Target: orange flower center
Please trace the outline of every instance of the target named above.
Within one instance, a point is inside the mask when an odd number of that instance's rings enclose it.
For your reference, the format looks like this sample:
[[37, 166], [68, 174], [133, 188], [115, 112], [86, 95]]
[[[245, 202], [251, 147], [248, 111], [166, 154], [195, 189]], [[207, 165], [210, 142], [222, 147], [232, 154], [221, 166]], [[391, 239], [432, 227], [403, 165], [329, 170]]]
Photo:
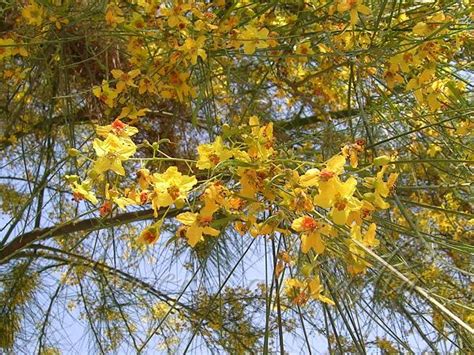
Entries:
[[172, 186], [168, 188], [167, 191], [172, 198], [174, 200], [175, 200], [180, 196], [180, 192], [179, 188], [175, 186]]
[[175, 86], [178, 86], [182, 84], [182, 82], [177, 73], [175, 72], [174, 72], [170, 74], [170, 83]]
[[331, 171], [325, 169], [321, 171], [319, 177], [320, 175], [320, 180], [327, 182], [330, 179], [335, 176], [335, 173]]
[[339, 200], [334, 204], [336, 205], [334, 205], [337, 210], [342, 211], [346, 208], [347, 204], [347, 203], [346, 199], [341, 199], [343, 200]]
[[143, 238], [146, 243], [150, 244], [154, 242], [156, 238], [156, 234], [149, 230], [143, 233]]
[[371, 212], [369, 209], [362, 209], [361, 214], [362, 218], [366, 218], [366, 217], [370, 216]]
[[406, 62], [412, 62], [413, 60], [413, 54], [409, 53], [405, 53], [403, 56], [403, 60]]
[[209, 154], [209, 160], [215, 165], [217, 165], [220, 161], [220, 160], [219, 156], [215, 154], [211, 154], [210, 156]]
[[312, 218], [307, 216], [303, 219], [302, 225], [305, 230], [313, 230], [317, 228], [319, 223]]
[[209, 226], [212, 220], [212, 216], [199, 216], [198, 219], [198, 223], [202, 226]]
[[84, 195], [78, 192], [74, 192], [73, 195], [73, 200], [77, 202], [78, 202], [84, 199]]
[[117, 120], [114, 120], [112, 124], [111, 123], [112, 128], [118, 132], [122, 131], [127, 125], [120, 120], [119, 119], [115, 119]]
[[296, 295], [292, 301], [294, 304], [298, 305], [302, 305], [306, 304], [309, 298], [307, 292], [305, 292], [304, 290], [300, 292]]
[[357, 3], [357, 0], [348, 0], [348, 5], [351, 7], [349, 8], [353, 8], [356, 7]]
[[110, 213], [112, 210], [112, 203], [111, 205], [110, 201], [105, 201], [101, 207], [100, 206], [99, 212], [101, 217], [103, 217]]

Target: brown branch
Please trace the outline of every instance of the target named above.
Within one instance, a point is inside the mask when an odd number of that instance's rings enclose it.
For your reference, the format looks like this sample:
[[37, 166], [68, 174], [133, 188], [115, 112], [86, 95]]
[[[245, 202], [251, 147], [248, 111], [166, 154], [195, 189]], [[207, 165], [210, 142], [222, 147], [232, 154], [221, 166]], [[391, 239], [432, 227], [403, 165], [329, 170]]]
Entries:
[[[110, 227], [122, 225], [128, 223], [150, 219], [154, 218], [152, 209], [124, 213], [108, 218], [103, 218], [97, 217], [79, 221], [72, 221], [59, 225], [47, 228], [35, 229], [29, 232], [20, 235], [16, 237], [9, 243], [0, 249], [0, 264], [5, 263], [18, 252], [26, 248], [33, 243], [49, 238], [79, 232], [98, 230]], [[167, 217], [174, 217], [178, 212], [178, 210], [169, 210], [166, 214]], [[161, 212], [158, 217], [160, 219], [166, 212]]]
[[352, 109], [348, 109], [350, 110], [345, 110], [330, 112], [327, 113], [327, 119], [323, 114], [320, 116], [316, 115], [304, 117], [296, 116], [290, 120], [284, 121], [273, 121], [276, 128], [285, 129], [294, 129], [304, 127], [315, 123], [322, 122], [327, 122], [328, 120], [345, 119], [352, 117], [357, 116], [359, 110]]

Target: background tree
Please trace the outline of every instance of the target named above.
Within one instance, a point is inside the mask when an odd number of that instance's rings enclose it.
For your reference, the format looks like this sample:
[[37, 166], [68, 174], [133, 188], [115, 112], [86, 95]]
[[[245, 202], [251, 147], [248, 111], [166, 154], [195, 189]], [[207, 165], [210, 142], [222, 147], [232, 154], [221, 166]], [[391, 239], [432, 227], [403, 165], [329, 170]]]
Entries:
[[384, 353], [432, 351], [465, 353], [472, 350], [472, 199], [471, 195], [472, 157], [472, 11], [467, 1], [269, 1], [182, 1], [134, 0], [122, 1], [54, 0], [20, 1], [5, 0], [1, 3], [0, 44], [0, 144], [2, 151], [0, 181], [1, 216], [0, 265], [0, 349], [9, 353], [112, 352], [280, 353], [365, 352], [377, 349]]

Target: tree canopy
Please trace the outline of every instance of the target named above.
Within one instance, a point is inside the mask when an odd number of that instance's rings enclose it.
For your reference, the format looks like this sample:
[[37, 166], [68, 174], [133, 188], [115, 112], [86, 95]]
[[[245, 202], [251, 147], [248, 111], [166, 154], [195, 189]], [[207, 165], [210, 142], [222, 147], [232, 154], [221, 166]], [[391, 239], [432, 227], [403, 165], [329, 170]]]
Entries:
[[474, 348], [472, 280], [473, 230], [472, 187], [473, 11], [468, 1], [306, 0], [259, 1], [131, 0], [3, 0], [0, 5], [0, 140], [0, 350], [9, 353], [328, 353], [470, 353]]

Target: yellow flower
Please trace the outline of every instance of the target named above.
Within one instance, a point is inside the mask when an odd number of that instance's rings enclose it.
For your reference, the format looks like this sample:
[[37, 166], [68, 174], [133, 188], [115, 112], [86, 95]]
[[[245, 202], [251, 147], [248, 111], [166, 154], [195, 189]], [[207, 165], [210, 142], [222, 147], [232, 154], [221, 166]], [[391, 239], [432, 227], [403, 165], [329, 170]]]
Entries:
[[295, 55], [296, 53], [299, 57], [296, 59], [301, 62], [306, 62], [309, 58], [310, 56], [314, 54], [314, 52], [311, 47], [311, 43], [307, 42], [303, 43], [298, 44], [295, 50]]
[[413, 94], [419, 103], [424, 103], [423, 87], [428, 83], [432, 81], [435, 77], [436, 69], [431, 67], [425, 69], [418, 75], [409, 80], [408, 84], [406, 86], [406, 91], [410, 91], [413, 90]]
[[330, 299], [322, 294], [323, 288], [318, 277], [317, 276], [310, 280], [302, 280], [291, 278], [285, 280], [285, 293], [290, 300], [295, 304], [300, 305], [304, 305], [310, 298], [324, 302], [331, 305], [334, 305], [334, 302]]
[[150, 111], [151, 110], [147, 108], [139, 109], [138, 111], [134, 105], [128, 105], [130, 106], [123, 107], [117, 119], [129, 118], [130, 120], [130, 124], [131, 124], [137, 121], [139, 117], [142, 117], [146, 115], [146, 113]]
[[329, 182], [333, 183], [332, 179], [344, 172], [344, 166], [346, 162], [346, 158], [342, 155], [337, 155], [329, 159], [326, 163], [326, 168], [321, 171], [316, 168], [309, 169], [305, 174], [300, 177], [299, 182], [301, 186], [307, 187], [314, 186], [318, 186], [321, 181], [323, 188], [326, 187], [324, 183], [328, 183]]
[[156, 243], [159, 238], [160, 234], [161, 227], [163, 222], [161, 221], [157, 221], [159, 222], [153, 224], [149, 226], [144, 229], [136, 240], [138, 244], [146, 245], [150, 245]]
[[330, 216], [334, 223], [341, 225], [345, 225], [351, 212], [358, 210], [362, 207], [362, 202], [355, 197], [351, 196], [355, 190], [355, 186], [353, 190], [349, 194], [343, 195], [336, 195], [336, 200], [330, 212]]
[[396, 72], [390, 70], [386, 70], [384, 74], [384, 79], [386, 80], [388, 88], [391, 89], [392, 89], [399, 84], [402, 84], [404, 81], [403, 77]]
[[128, 138], [118, 137], [112, 134], [108, 134], [106, 139], [102, 141], [102, 140], [96, 138], [93, 143], [93, 147], [98, 157], [94, 165], [93, 169], [96, 173], [101, 174], [106, 171], [111, 170], [119, 175], [125, 175], [125, 171], [122, 165], [122, 162], [129, 159], [136, 151], [136, 146], [131, 139]]
[[158, 212], [159, 208], [169, 206], [174, 203], [179, 207], [183, 205], [185, 200], [193, 186], [197, 184], [197, 181], [195, 176], [182, 175], [175, 166], [171, 166], [164, 173], [160, 174], [154, 173], [151, 178], [153, 189], [151, 196], [152, 205], [156, 217]]
[[241, 34], [239, 38], [240, 42], [244, 49], [244, 53], [250, 55], [255, 53], [256, 49], [269, 48], [269, 40], [268, 36], [269, 34], [269, 30], [265, 28], [258, 29], [253, 25], [248, 25]]
[[320, 282], [320, 280], [318, 276], [317, 276], [312, 279], [312, 280], [308, 282], [309, 292], [311, 297], [316, 300], [319, 300], [323, 302], [331, 305], [335, 305], [334, 301], [327, 297], [322, 294], [324, 290]]
[[351, 238], [362, 242], [365, 246], [373, 248], [377, 247], [379, 244], [379, 240], [376, 239], [376, 225], [375, 223], [371, 223], [363, 237], [361, 231], [361, 227], [355, 224], [351, 229]]
[[302, 234], [301, 237], [301, 251], [304, 253], [308, 253], [312, 248], [317, 254], [321, 254], [324, 252], [325, 248], [325, 244], [321, 238], [321, 234], [316, 232], [311, 232], [313, 233], [306, 234]]
[[385, 165], [377, 174], [375, 178], [365, 178], [366, 183], [365, 185], [369, 187], [374, 189], [374, 193], [368, 193], [364, 194], [364, 198], [375, 205], [377, 207], [381, 209], [386, 209], [391, 206], [387, 203], [382, 199], [388, 196], [398, 177], [398, 173], [391, 173], [386, 183], [383, 178], [385, 170], [388, 168]]
[[204, 201], [204, 205], [200, 212], [202, 216], [211, 216], [222, 206], [227, 203], [225, 199], [229, 191], [228, 192], [227, 188], [219, 181], [206, 188], [202, 197]]
[[140, 74], [140, 69], [135, 69], [128, 72], [123, 72], [122, 70], [116, 69], [112, 69], [111, 72], [114, 78], [117, 79], [116, 88], [117, 93], [120, 93], [125, 90], [127, 86], [133, 87], [137, 87], [138, 86], [134, 83], [134, 79]]
[[187, 38], [184, 43], [180, 48], [181, 52], [182, 50], [186, 56], [186, 58], [190, 60], [193, 65], [197, 65], [197, 59], [199, 56], [203, 60], [207, 59], [207, 55], [204, 49], [203, 49], [206, 38], [204, 36], [200, 36], [195, 40], [191, 38]]
[[140, 29], [144, 29], [146, 25], [144, 18], [139, 14], [135, 12], [133, 12], [131, 22], [130, 20], [130, 25], [132, 28], [140, 30]]
[[187, 18], [185, 17], [185, 13], [191, 9], [191, 4], [184, 4], [179, 2], [170, 9], [168, 8], [159, 8], [162, 15], [168, 18], [167, 22], [168, 26], [172, 28], [174, 27], [178, 27], [183, 30], [189, 22]]
[[434, 32], [442, 23], [446, 21], [446, 18], [443, 12], [439, 12], [435, 15], [427, 17], [427, 22], [417, 22], [417, 24], [413, 27], [412, 32], [417, 35], [420, 36], [428, 36]]
[[370, 15], [371, 11], [367, 6], [363, 5], [362, 0], [342, 0], [337, 6], [337, 10], [340, 12], [344, 12], [349, 11], [350, 13], [350, 21], [351, 25], [353, 25], [357, 24], [359, 20], [359, 16], [358, 13], [361, 13], [365, 15]]
[[326, 162], [326, 170], [335, 174], [335, 175], [339, 175], [343, 173], [344, 171], [344, 166], [346, 162], [346, 158], [342, 155], [338, 154], [333, 157]]
[[123, 210], [125, 210], [127, 206], [134, 205], [138, 203], [133, 199], [128, 197], [121, 196], [119, 192], [115, 189], [113, 189], [109, 188], [109, 184], [107, 182], [106, 186], [105, 195], [106, 200], [108, 200], [114, 202], [117, 206]]
[[197, 213], [185, 212], [177, 216], [176, 219], [182, 223], [187, 227], [185, 232], [190, 246], [193, 247], [199, 242], [203, 240], [203, 235], [218, 236], [220, 231], [209, 226], [212, 219], [211, 217], [204, 217]]
[[170, 310], [171, 308], [169, 304], [164, 301], [160, 301], [153, 305], [151, 311], [152, 314], [155, 319], [158, 318], [162, 318], [166, 316]]
[[419, 22], [412, 28], [413, 33], [419, 36], [428, 36], [432, 31], [430, 27], [427, 23], [423, 22]]
[[376, 227], [375, 223], [369, 224], [369, 226], [365, 234], [363, 236], [361, 230], [361, 226], [357, 225], [353, 225], [351, 229], [351, 238], [347, 240], [348, 250], [349, 248], [349, 254], [347, 255], [348, 267], [348, 271], [352, 274], [356, 274], [365, 273], [370, 264], [366, 259], [364, 250], [359, 247], [353, 240], [356, 240], [368, 247], [373, 248], [377, 247], [379, 245], [379, 241], [376, 238]]
[[92, 90], [93, 94], [110, 107], [114, 107], [114, 101], [118, 94], [115, 90], [110, 88], [108, 83], [105, 81], [103, 81], [102, 86], [94, 86]]
[[311, 217], [309, 216], [304, 216], [298, 218], [294, 220], [291, 227], [296, 231], [299, 232], [309, 232], [313, 231], [317, 228], [319, 227], [319, 223]]
[[299, 180], [299, 184], [304, 187], [316, 186], [319, 184], [319, 180], [320, 170], [316, 168], [312, 168], [312, 169], [307, 170], [304, 175], [300, 176]]
[[309, 296], [307, 288], [307, 284], [301, 280], [293, 278], [285, 279], [285, 292], [286, 296], [290, 299], [292, 303], [299, 305], [304, 305], [309, 300]]
[[322, 225], [311, 217], [307, 216], [303, 216], [298, 218], [294, 220], [291, 227], [294, 230], [301, 233], [301, 249], [303, 253], [307, 253], [312, 248], [316, 253], [321, 254], [325, 251], [325, 245], [321, 237]]
[[197, 148], [199, 156], [196, 166], [200, 169], [210, 169], [214, 167], [220, 163], [232, 157], [233, 154], [231, 150], [227, 149], [224, 145], [221, 137], [219, 135], [212, 144], [202, 144]]
[[137, 128], [124, 123], [120, 119], [116, 119], [110, 125], [102, 126], [96, 126], [95, 130], [96, 130], [97, 135], [103, 137], [107, 137], [111, 133], [117, 136], [125, 137], [129, 137], [134, 135], [139, 132]]
[[56, 29], [60, 30], [62, 27], [64, 23], [66, 25], [69, 24], [69, 20], [66, 18], [59, 18], [53, 15], [54, 16], [49, 16], [49, 21], [55, 24]]
[[354, 211], [360, 208], [363, 204], [356, 198], [353, 195], [356, 189], [357, 182], [355, 178], [351, 177], [345, 182], [341, 182], [338, 177], [334, 177], [326, 182], [321, 180], [319, 187], [319, 193], [315, 198], [315, 203], [321, 207], [327, 208], [331, 207], [330, 216], [334, 223], [341, 225], [345, 225], [351, 211]]
[[410, 73], [410, 66], [417, 66], [421, 64], [422, 60], [418, 54], [414, 51], [408, 51], [406, 52], [397, 54], [389, 59], [390, 67], [390, 71], [394, 72], [398, 72], [398, 67], [405, 73]]
[[157, 90], [156, 86], [153, 81], [150, 77], [142, 77], [142, 79], [140, 79], [139, 86], [139, 94], [142, 95], [147, 92], [151, 94], [157, 94]]
[[115, 27], [119, 24], [124, 22], [125, 21], [122, 10], [116, 5], [114, 4], [109, 4], [106, 12], [105, 19], [108, 25]]
[[375, 206], [371, 203], [366, 200], [363, 200], [361, 205], [360, 208], [351, 211], [346, 222], [348, 225], [352, 225], [354, 223], [358, 225], [362, 224], [364, 219], [370, 218], [373, 211], [375, 211]]
[[239, 168], [236, 173], [240, 176], [240, 180], [239, 180], [241, 187], [240, 195], [245, 198], [254, 199], [256, 194], [259, 189], [259, 180], [257, 175], [257, 171], [254, 169]]
[[369, 247], [377, 247], [379, 244], [379, 240], [376, 239], [376, 225], [377, 224], [373, 223], [371, 224], [370, 224], [363, 240], [364, 244]]
[[[98, 201], [95, 195], [91, 190], [91, 182], [87, 179], [80, 183], [76, 180], [79, 179], [76, 177], [77, 179], [72, 179], [76, 181], [71, 181], [72, 185], [73, 194], [74, 200], [79, 201], [85, 199], [89, 201], [95, 205]], [[65, 176], [68, 178], [74, 178], [75, 176], [69, 177], [71, 176]]]
[[182, 102], [185, 97], [190, 96], [194, 96], [195, 90], [188, 85], [188, 80], [190, 76], [190, 73], [179, 72], [177, 71], [172, 71], [169, 75], [169, 83], [176, 92], [179, 101]]
[[251, 136], [247, 138], [246, 142], [249, 146], [248, 151], [248, 156], [254, 160], [266, 160], [274, 154], [273, 143], [273, 123], [269, 123], [265, 125], [261, 126], [259, 120], [257, 116], [251, 116], [249, 119], [249, 125], [251, 128]]
[[306, 211], [310, 212], [314, 210], [314, 206], [310, 197], [306, 193], [304, 189], [298, 188], [293, 188], [290, 194], [285, 191], [282, 191], [279, 193], [283, 199], [282, 203], [287, 206], [292, 210], [297, 212]]
[[22, 16], [26, 19], [28, 24], [33, 25], [40, 26], [42, 23], [44, 19], [45, 14], [45, 10], [39, 5], [35, 2], [31, 0], [31, 3], [22, 9]]
[[137, 179], [141, 189], [147, 189], [151, 182], [151, 177], [150, 172], [148, 169], [144, 168], [140, 169], [139, 169], [136, 174], [137, 175]]
[[357, 168], [358, 164], [358, 155], [362, 152], [363, 152], [364, 148], [363, 148], [365, 143], [362, 139], [361, 141], [357, 141], [357, 142], [352, 144], [348, 144], [343, 147], [341, 151], [343, 155], [346, 159], [349, 158], [350, 163], [351, 167], [356, 168]]
[[352, 177], [348, 178], [345, 182], [341, 182], [338, 176], [331, 176], [327, 181], [323, 180], [319, 182], [319, 193], [315, 196], [314, 201], [315, 204], [323, 208], [331, 208], [339, 199], [343, 199], [350, 196], [354, 193], [357, 183], [356, 179]]
[[442, 148], [439, 146], [435, 144], [430, 144], [428, 149], [427, 152], [428, 156], [433, 157], [434, 157], [438, 154], [437, 153], [442, 151]]
[[385, 166], [392, 161], [391, 157], [386, 155], [381, 155], [383, 156], [379, 156], [373, 159], [373, 165], [378, 166]]

